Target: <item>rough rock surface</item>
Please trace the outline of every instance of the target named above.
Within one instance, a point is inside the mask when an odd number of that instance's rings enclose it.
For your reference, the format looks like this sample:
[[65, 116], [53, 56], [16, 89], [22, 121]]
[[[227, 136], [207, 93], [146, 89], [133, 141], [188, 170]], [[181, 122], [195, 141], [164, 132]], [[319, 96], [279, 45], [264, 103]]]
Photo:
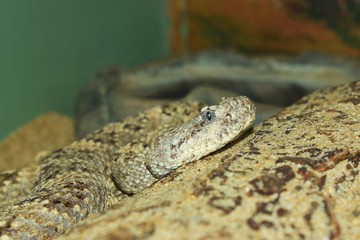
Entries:
[[42, 115], [20, 128], [2, 141], [0, 144], [0, 171], [8, 169], [11, 169], [23, 167], [33, 163], [33, 159], [40, 153], [48, 153], [60, 148], [61, 148], [75, 140], [74, 133], [73, 121], [68, 117], [58, 113], [49, 112]]
[[115, 208], [97, 216], [89, 218], [75, 227], [69, 234], [61, 239], [211, 239], [292, 239], [360, 239], [360, 189], [359, 185], [360, 139], [360, 81], [345, 85], [316, 92], [304, 98], [258, 126], [249, 134], [231, 145], [201, 160], [181, 168], [149, 189], [121, 201]]

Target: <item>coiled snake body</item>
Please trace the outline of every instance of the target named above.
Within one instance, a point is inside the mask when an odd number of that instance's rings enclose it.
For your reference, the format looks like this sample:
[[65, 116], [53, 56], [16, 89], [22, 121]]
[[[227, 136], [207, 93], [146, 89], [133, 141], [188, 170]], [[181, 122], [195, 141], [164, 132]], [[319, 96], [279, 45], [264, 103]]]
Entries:
[[[34, 238], [49, 238], [65, 233], [79, 221], [92, 214], [103, 211], [115, 205], [123, 193], [134, 194], [144, 189], [184, 164], [197, 160], [222, 147], [242, 134], [246, 129], [250, 127], [255, 117], [255, 108], [252, 102], [246, 97], [222, 98], [218, 105], [205, 107], [196, 115], [200, 105], [193, 102], [172, 103], [162, 107], [157, 107], [135, 117], [126, 119], [121, 122], [110, 124], [81, 140], [77, 141], [45, 158], [38, 167], [31, 167], [16, 171], [9, 171], [0, 174], [0, 199], [3, 203], [0, 207], [0, 239], [17, 238], [27, 239]], [[18, 189], [18, 193], [12, 193], [12, 189]]]

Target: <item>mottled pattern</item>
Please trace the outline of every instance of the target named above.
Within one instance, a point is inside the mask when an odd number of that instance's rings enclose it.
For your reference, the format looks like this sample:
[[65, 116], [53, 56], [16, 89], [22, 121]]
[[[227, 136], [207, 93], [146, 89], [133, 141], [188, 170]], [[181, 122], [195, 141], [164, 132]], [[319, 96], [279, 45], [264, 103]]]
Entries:
[[315, 92], [255, 128], [252, 132], [214, 154], [180, 168], [176, 172], [152, 187], [119, 202], [117, 209], [110, 210], [104, 215], [88, 218], [62, 239], [360, 239], [360, 179], [359, 175], [360, 151], [360, 81]]
[[230, 98], [223, 98], [218, 105], [204, 107], [197, 116], [190, 121], [173, 128], [160, 130], [160, 129], [155, 132], [151, 132], [143, 139], [137, 140], [128, 144], [125, 148], [120, 148], [118, 152], [119, 156], [112, 163], [112, 170], [114, 179], [121, 190], [131, 194], [136, 193], [148, 187], [174, 170], [187, 163], [197, 160], [222, 147], [240, 136], [246, 130], [250, 127], [255, 118], [255, 109], [254, 105], [250, 99], [246, 97], [232, 97]]
[[34, 163], [33, 166], [24, 168], [20, 170], [14, 170], [4, 171], [0, 173], [0, 211], [3, 211], [8, 206], [13, 204], [18, 201], [29, 193], [34, 182], [36, 177], [36, 172], [39, 168], [38, 164]]
[[[191, 123], [183, 125], [196, 115], [200, 107], [199, 103], [187, 102], [170, 104], [152, 109], [135, 117], [126, 119], [119, 123], [110, 124], [83, 139], [53, 153], [48, 157], [42, 159], [40, 164], [17, 171], [9, 171], [0, 173], [0, 199], [2, 203], [0, 207], [0, 231], [1, 239], [14, 238], [30, 239], [35, 238], [45, 239], [60, 235], [66, 232], [80, 221], [90, 215], [103, 212], [118, 203], [125, 195], [115, 187], [113, 180], [114, 175], [110, 166], [113, 159], [118, 159], [123, 153], [132, 158], [142, 153], [143, 148], [161, 134], [172, 129], [176, 126], [191, 126]], [[222, 130], [223, 138], [216, 137], [217, 146], [213, 145], [210, 152], [216, 150], [240, 134], [251, 125], [254, 119], [255, 110], [251, 101], [245, 97], [223, 100], [220, 105], [211, 107], [215, 114], [211, 116], [216, 120], [220, 120], [221, 114], [226, 113], [227, 119], [232, 118], [228, 123], [229, 130], [231, 137], [227, 137]], [[129, 177], [129, 182], [140, 182], [144, 177], [137, 172]], [[130, 168], [131, 164], [122, 164], [125, 169]], [[179, 162], [177, 167], [191, 161]], [[179, 131], [187, 130], [183, 128], [174, 128]], [[148, 137], [150, 131], [153, 139]], [[149, 150], [153, 150], [157, 148], [152, 146]], [[156, 161], [164, 161], [164, 159], [156, 159]], [[162, 178], [158, 175], [156, 180]], [[165, 131], [165, 126], [170, 129]], [[234, 129], [239, 130], [234, 134]], [[209, 129], [203, 126], [205, 131]], [[122, 180], [118, 178], [118, 183]], [[237, 129], [234, 124], [238, 125]], [[140, 163], [145, 166], [144, 162]]]
[[114, 154], [117, 149], [155, 129], [159, 125], [174, 126], [190, 119], [200, 108], [200, 104], [182, 102], [152, 109], [132, 118], [128, 118], [119, 123], [113, 123], [81, 140], [55, 152], [50, 156], [42, 160], [41, 165], [16, 171], [8, 171], [0, 173], [0, 198], [1, 202], [0, 225], [0, 235], [4, 238], [8, 236], [15, 238], [29, 238], [33, 237], [46, 238], [62, 234], [75, 224], [89, 215], [103, 211], [114, 205], [121, 196], [116, 189], [112, 180], [109, 166]]

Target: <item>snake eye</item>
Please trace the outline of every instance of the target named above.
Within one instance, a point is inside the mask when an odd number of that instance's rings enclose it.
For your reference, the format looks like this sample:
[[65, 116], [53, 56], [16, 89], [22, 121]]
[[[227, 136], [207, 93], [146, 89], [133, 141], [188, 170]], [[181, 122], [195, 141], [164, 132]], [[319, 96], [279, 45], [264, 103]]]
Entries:
[[204, 121], [208, 123], [210, 123], [215, 117], [214, 111], [208, 110], [204, 112], [203, 111], [202, 117], [203, 121]]

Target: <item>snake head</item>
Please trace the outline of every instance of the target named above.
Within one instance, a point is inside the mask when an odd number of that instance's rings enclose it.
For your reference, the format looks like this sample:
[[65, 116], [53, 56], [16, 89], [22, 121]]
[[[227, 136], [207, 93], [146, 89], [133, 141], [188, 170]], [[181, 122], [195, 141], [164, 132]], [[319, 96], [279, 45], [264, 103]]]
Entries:
[[147, 168], [155, 178], [160, 178], [168, 173], [184, 164], [197, 160], [219, 149], [228, 143], [236, 139], [247, 129], [251, 126], [255, 118], [255, 107], [252, 101], [246, 97], [234, 97], [222, 98], [218, 105], [204, 107], [194, 119], [168, 131], [157, 139], [147, 154], [146, 164]]
[[200, 110], [200, 115], [202, 120], [206, 126], [203, 127], [208, 129], [209, 133], [218, 136], [217, 141], [221, 140], [225, 144], [230, 141], [235, 139], [243, 133], [247, 129], [251, 126], [255, 119], [255, 111], [256, 109], [254, 104], [248, 97], [242, 96], [236, 97], [223, 97], [218, 105], [211, 106], [207, 106]]

